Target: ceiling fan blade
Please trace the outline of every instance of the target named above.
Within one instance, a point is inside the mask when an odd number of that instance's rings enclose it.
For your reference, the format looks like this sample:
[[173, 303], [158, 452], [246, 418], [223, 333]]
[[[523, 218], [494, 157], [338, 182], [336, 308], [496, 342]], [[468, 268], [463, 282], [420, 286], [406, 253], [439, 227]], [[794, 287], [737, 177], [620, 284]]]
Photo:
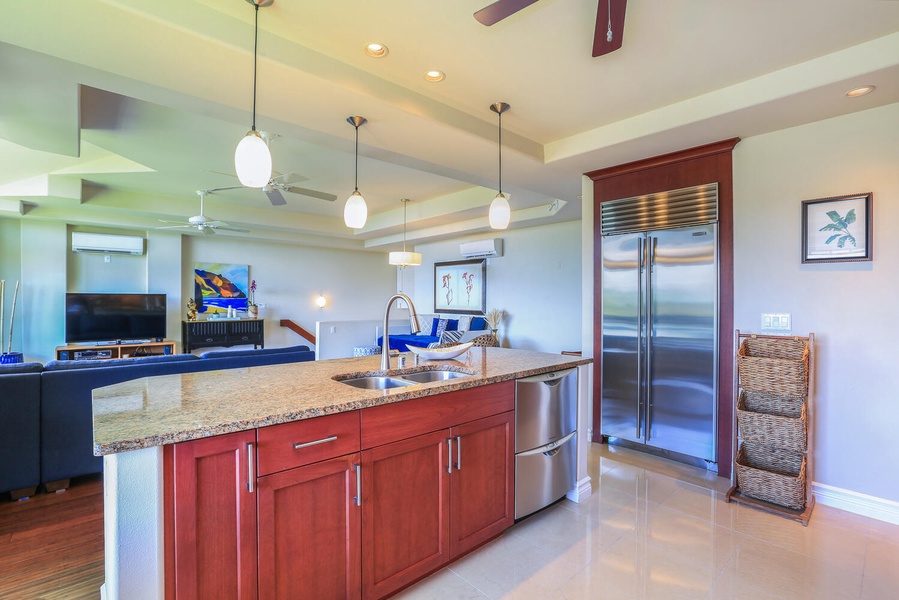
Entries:
[[[598, 4], [592, 57], [597, 57], [610, 53], [621, 48], [623, 40], [626, 6], [627, 0], [598, 0]], [[608, 39], [609, 35], [610, 24], [611, 22], [611, 40]]]
[[273, 206], [279, 206], [287, 204], [286, 200], [278, 189], [268, 186], [263, 189], [268, 197], [268, 198]]
[[311, 197], [331, 202], [335, 201], [338, 197], [336, 195], [309, 189], [292, 186], [283, 188], [288, 192]]
[[212, 229], [219, 230], [230, 231], [235, 232], [248, 233], [251, 231], [247, 229], [246, 229], [230, 227], [226, 226], [217, 226]]
[[240, 189], [246, 189], [245, 186], [231, 186], [215, 188], [204, 190], [205, 192], [212, 193], [222, 191]]
[[211, 235], [215, 233], [215, 228], [211, 227], [205, 227], [205, 226], [198, 229], [205, 235]]
[[490, 26], [510, 16], [536, 2], [538, 0], [499, 0], [474, 13], [474, 17], [477, 21], [486, 26]]
[[160, 230], [167, 229], [188, 228], [194, 227], [191, 225], [183, 224], [181, 225], [174, 225], [157, 227], [154, 229]]
[[309, 180], [308, 178], [303, 176], [298, 173], [292, 172], [288, 172], [290, 173], [280, 174], [272, 177], [271, 182], [274, 183], [287, 184], [296, 183]]

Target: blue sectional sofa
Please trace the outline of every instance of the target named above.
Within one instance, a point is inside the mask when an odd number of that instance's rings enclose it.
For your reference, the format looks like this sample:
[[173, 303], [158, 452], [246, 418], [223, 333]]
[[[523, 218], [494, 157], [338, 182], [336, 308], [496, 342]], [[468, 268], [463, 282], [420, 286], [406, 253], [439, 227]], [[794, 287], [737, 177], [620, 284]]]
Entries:
[[93, 456], [93, 443], [91, 395], [93, 389], [142, 377], [309, 361], [314, 360], [314, 354], [307, 345], [283, 348], [207, 352], [199, 356], [188, 354], [109, 360], [52, 361], [44, 365], [29, 363], [0, 367], [0, 493], [11, 492], [14, 497], [29, 496], [40, 483], [52, 490], [66, 488], [70, 478], [102, 472], [102, 458]]
[[41, 396], [40, 375], [44, 366], [40, 363], [20, 363], [16, 364], [0, 365], [0, 492], [13, 492], [14, 497], [29, 496], [40, 482], [40, 400]]

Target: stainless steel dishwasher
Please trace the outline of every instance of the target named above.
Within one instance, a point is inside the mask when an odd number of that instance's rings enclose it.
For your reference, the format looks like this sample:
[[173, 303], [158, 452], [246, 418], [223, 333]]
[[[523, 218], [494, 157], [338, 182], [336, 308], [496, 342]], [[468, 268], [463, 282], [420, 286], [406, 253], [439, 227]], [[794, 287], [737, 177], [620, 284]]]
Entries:
[[577, 369], [573, 368], [517, 380], [515, 396], [516, 425], [515, 432], [515, 519], [521, 518], [538, 510], [559, 499], [575, 486], [576, 479], [577, 417]]

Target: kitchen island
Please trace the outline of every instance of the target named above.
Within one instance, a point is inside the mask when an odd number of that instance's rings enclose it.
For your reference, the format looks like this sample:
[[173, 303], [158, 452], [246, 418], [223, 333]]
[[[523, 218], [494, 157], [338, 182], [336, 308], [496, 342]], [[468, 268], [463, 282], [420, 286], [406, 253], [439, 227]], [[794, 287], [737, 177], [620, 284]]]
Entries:
[[[175, 532], [172, 514], [179, 514], [183, 523], [189, 511], [178, 509], [179, 498], [196, 498], [198, 492], [182, 473], [201, 473], [203, 466], [180, 457], [200, 457], [197, 444], [224, 444], [237, 439], [235, 447], [218, 454], [239, 465], [250, 494], [259, 486], [259, 569], [278, 559], [263, 560], [266, 543], [278, 535], [277, 519], [263, 513], [262, 506], [277, 507], [272, 492], [311, 467], [340, 464], [337, 480], [347, 483], [342, 491], [364, 514], [363, 540], [379, 536], [378, 524], [390, 514], [379, 501], [391, 492], [400, 502], [409, 497], [427, 498], [424, 478], [417, 488], [394, 484], [392, 492], [372, 485], [373, 474], [383, 472], [391, 452], [400, 447], [408, 458], [415, 444], [424, 444], [422, 454], [440, 462], [442, 475], [436, 483], [435, 510], [440, 515], [440, 531], [452, 528], [455, 542], [429, 560], [435, 568], [495, 536], [512, 523], [508, 515], [481, 530], [456, 532], [470, 518], [455, 504], [470, 496], [470, 492], [451, 494], [459, 485], [480, 489], [483, 482], [465, 484], [465, 477], [478, 472], [479, 464], [465, 454], [465, 469], [460, 469], [463, 443], [467, 451], [483, 443], [509, 445], [514, 379], [579, 366], [579, 426], [586, 434], [592, 359], [495, 348], [475, 348], [453, 361], [427, 361], [388, 373], [399, 376], [434, 369], [456, 371], [465, 377], [387, 389], [358, 389], [339, 380], [382, 375], [376, 356], [145, 378], [94, 390], [94, 453], [104, 456], [106, 560], [105, 598], [174, 598], [175, 543], [181, 543], [184, 530], [195, 536], [193, 523]], [[333, 435], [324, 437], [311, 447], [318, 458], [294, 464], [265, 450], [267, 440], [292, 435], [295, 428], [312, 427], [327, 435], [331, 427], [357, 433], [340, 457], [327, 455]], [[363, 597], [379, 597], [422, 576], [412, 569], [364, 588]], [[586, 473], [586, 452], [581, 450], [578, 459], [578, 485], [568, 496], [577, 500], [590, 494], [590, 483]], [[371, 558], [362, 542], [354, 552], [361, 556], [361, 570], [372, 578], [391, 569]], [[490, 498], [503, 495], [501, 508], [510, 502], [509, 482], [501, 482]], [[255, 566], [244, 587], [245, 597], [256, 597]], [[236, 553], [240, 559], [256, 565], [255, 541], [252, 554], [241, 546]], [[501, 463], [483, 465], [482, 472], [510, 471], [505, 457]], [[242, 520], [256, 517], [256, 496]], [[306, 523], [314, 523], [318, 513], [301, 515]], [[347, 581], [348, 589], [360, 582]]]

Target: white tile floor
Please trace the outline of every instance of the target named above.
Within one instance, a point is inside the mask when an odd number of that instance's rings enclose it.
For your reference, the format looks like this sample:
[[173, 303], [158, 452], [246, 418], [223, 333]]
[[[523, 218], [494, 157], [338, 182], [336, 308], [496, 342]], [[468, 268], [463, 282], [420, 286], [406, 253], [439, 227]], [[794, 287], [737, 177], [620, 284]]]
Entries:
[[395, 597], [403, 600], [434, 599], [594, 599], [607, 598], [680, 599], [780, 598], [785, 599], [899, 599], [899, 527], [817, 504], [808, 526], [744, 506], [723, 502], [730, 482], [704, 471], [624, 449], [595, 444], [591, 446], [590, 473], [593, 480], [593, 496], [581, 505], [565, 500], [513, 526], [504, 535]]

